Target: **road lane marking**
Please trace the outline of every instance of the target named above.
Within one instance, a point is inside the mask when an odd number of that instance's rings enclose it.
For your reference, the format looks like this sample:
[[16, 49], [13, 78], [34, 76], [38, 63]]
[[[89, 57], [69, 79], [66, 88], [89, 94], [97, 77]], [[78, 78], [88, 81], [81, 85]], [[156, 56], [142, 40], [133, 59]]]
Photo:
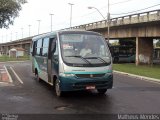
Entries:
[[9, 74], [8, 70], [4, 64], [4, 67], [6, 71], [9, 78], [9, 82], [12, 83], [13, 83], [13, 81], [10, 74]]
[[17, 74], [11, 66], [10, 68], [14, 74], [17, 78], [20, 83], [23, 84], [23, 82]]

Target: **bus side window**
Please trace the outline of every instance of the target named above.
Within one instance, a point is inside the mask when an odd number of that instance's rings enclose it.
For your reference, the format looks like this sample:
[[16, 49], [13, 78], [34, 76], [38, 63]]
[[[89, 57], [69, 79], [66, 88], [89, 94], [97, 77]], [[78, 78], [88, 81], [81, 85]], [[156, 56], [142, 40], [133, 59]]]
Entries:
[[42, 39], [39, 39], [37, 42], [36, 51], [36, 55], [41, 56], [42, 43]]
[[49, 42], [49, 38], [44, 38], [43, 43], [42, 56], [47, 57], [48, 56], [48, 52]]
[[32, 56], [34, 56], [36, 53], [37, 41], [34, 41], [33, 44], [32, 52]]

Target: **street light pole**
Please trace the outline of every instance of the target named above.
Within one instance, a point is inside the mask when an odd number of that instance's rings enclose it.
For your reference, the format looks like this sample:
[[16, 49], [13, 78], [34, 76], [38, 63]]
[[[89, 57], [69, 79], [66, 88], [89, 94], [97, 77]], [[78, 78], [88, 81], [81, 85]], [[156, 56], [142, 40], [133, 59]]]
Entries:
[[[109, 12], [110, 8], [109, 0], [108, 1], [108, 6], [107, 19], [107, 40], [109, 44], [110, 34], [110, 10]], [[93, 9], [93, 8], [97, 10], [99, 12], [97, 13], [101, 13], [100, 14], [103, 18], [105, 21], [106, 19], [99, 10], [95, 7], [88, 7], [88, 9]]]
[[2, 36], [2, 44], [3, 42], [3, 34]]
[[23, 28], [21, 28], [22, 36], [23, 39]]
[[16, 36], [16, 41], [17, 39], [17, 32], [15, 32]]
[[11, 34], [11, 40], [9, 41], [12, 41], [12, 31]]
[[30, 36], [30, 29], [31, 25], [28, 25], [29, 29], [29, 38]]
[[70, 17], [70, 29], [72, 26], [72, 6], [75, 5], [71, 3], [67, 3], [71, 6]]
[[51, 33], [52, 31], [52, 16], [55, 14], [50, 14], [51, 18]]
[[6, 43], [7, 41], [7, 32], [6, 34]]
[[107, 39], [109, 45], [110, 33], [110, 10], [109, 12], [110, 9], [109, 0], [108, 1], [108, 7], [107, 20], [107, 24], [108, 32]]
[[101, 16], [102, 16], [104, 20], [106, 19], [99, 10], [95, 7], [88, 7], [88, 9], [96, 9]]
[[40, 24], [41, 20], [37, 20], [38, 22], [38, 35], [40, 31]]

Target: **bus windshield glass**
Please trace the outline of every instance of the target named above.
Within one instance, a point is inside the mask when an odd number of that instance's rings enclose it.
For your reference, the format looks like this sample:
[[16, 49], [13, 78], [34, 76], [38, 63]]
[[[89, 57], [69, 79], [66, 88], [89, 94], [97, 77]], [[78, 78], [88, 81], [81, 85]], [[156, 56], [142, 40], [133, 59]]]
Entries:
[[111, 59], [109, 50], [107, 45], [103, 37], [99, 35], [93, 34], [76, 34], [70, 33], [72, 34], [61, 34], [60, 37], [60, 42], [62, 58], [65, 63], [72, 66], [93, 66], [103, 66], [108, 65], [111, 63]]

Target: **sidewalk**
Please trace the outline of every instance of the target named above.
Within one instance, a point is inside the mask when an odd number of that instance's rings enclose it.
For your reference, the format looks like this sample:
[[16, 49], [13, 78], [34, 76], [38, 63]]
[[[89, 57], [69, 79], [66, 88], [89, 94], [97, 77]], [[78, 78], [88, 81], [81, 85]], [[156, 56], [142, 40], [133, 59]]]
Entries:
[[6, 66], [0, 65], [0, 82], [10, 83], [10, 78], [5, 67]]
[[151, 78], [149, 77], [141, 76], [129, 73], [118, 71], [114, 70], [113, 72], [119, 74], [125, 75], [136, 78], [143, 80], [145, 80], [155, 82], [160, 83], [160, 79]]

